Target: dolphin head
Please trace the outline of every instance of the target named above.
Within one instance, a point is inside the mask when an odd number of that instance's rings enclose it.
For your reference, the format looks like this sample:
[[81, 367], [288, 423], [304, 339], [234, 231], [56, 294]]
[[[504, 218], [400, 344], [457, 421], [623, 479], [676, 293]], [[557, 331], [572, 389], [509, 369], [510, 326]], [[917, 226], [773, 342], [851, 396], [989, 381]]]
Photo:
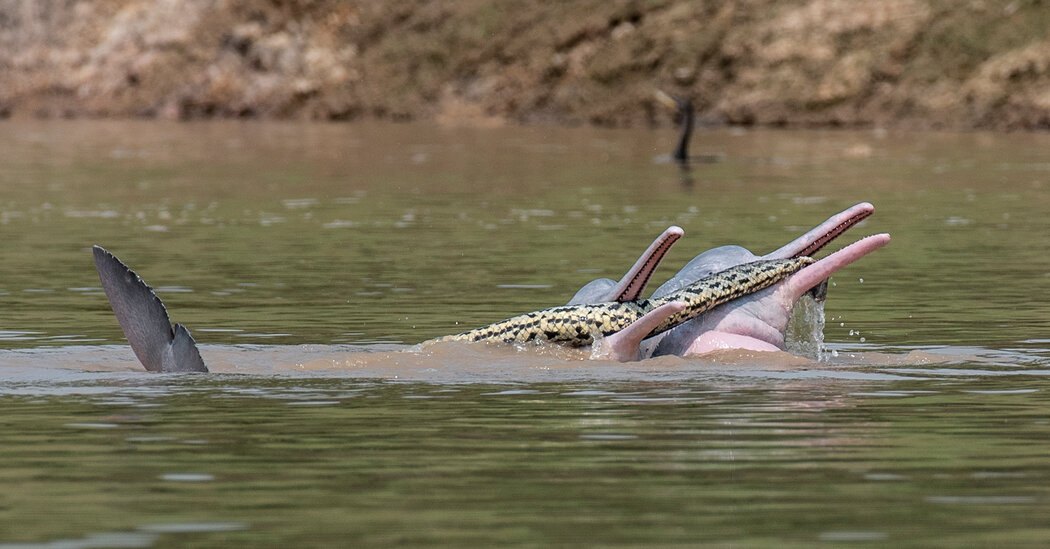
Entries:
[[[670, 304], [653, 311], [637, 330], [623, 331], [633, 336], [616, 337], [616, 350], [605, 355], [628, 360], [659, 354], [696, 354], [729, 347], [759, 350], [784, 349], [784, 336], [795, 302], [807, 292], [822, 301], [827, 287], [827, 276], [889, 242], [889, 235], [881, 234], [866, 238], [801, 270], [770, 288], [739, 298], [720, 306], [661, 335], [641, 341], [648, 331], [646, 322], [657, 323], [664, 317], [675, 313], [674, 305]], [[740, 246], [721, 246], [701, 253], [653, 293], [654, 299], [666, 296], [707, 277], [739, 265], [760, 260], [788, 259], [812, 256], [836, 238], [875, 212], [871, 203], [863, 202], [838, 213], [794, 240], [761, 257]], [[571, 300], [570, 304], [594, 303], [637, 299], [656, 266], [672, 244], [683, 234], [679, 227], [671, 227], [658, 238], [618, 283], [609, 279], [599, 279], [584, 286]]]
[[[647, 343], [652, 354], [699, 354], [722, 348], [743, 348], [755, 350], [775, 350], [784, 348], [784, 335], [794, 305], [803, 294], [810, 293], [822, 300], [826, 292], [826, 280], [833, 273], [889, 242], [889, 234], [880, 234], [865, 238], [803, 269], [772, 287], [732, 301], [672, 330], [659, 339], [653, 338]], [[847, 230], [872, 214], [875, 207], [865, 202], [844, 210], [782, 247], [756, 259], [783, 259], [813, 255]], [[655, 292], [654, 296], [664, 295], [688, 284], [707, 273], [730, 267], [739, 262], [753, 261], [757, 258], [747, 250], [737, 246], [723, 246], [699, 254], [677, 274]]]
[[795, 303], [815, 286], [819, 286], [832, 274], [888, 243], [891, 237], [887, 234], [877, 234], [862, 239], [804, 268], [773, 286], [722, 305], [670, 331], [662, 339], [652, 338], [649, 352], [653, 355], [675, 354], [680, 356], [701, 354], [719, 349], [736, 348], [763, 351], [785, 350], [785, 334]]

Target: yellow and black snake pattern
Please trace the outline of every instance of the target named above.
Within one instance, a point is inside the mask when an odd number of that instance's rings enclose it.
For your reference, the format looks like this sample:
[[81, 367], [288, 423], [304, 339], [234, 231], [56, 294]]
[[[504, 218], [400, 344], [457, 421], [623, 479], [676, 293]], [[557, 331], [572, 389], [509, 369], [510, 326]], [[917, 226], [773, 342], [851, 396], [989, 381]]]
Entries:
[[520, 343], [534, 341], [548, 341], [574, 347], [590, 346], [596, 338], [609, 336], [624, 329], [647, 313], [664, 304], [678, 301], [686, 303], [686, 308], [664, 321], [646, 337], [651, 337], [675, 327], [723, 303], [759, 291], [772, 285], [814, 262], [813, 258], [801, 257], [791, 259], [758, 261], [739, 265], [707, 277], [673, 293], [657, 298], [632, 301], [560, 306], [528, 313], [459, 334], [437, 338], [424, 343], [451, 341]]

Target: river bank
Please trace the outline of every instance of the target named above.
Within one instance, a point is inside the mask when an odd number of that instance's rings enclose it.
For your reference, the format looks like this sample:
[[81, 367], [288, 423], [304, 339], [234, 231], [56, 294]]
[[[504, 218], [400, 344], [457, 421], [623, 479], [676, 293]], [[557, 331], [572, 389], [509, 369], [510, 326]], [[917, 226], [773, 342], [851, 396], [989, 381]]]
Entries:
[[667, 125], [673, 115], [653, 98], [655, 89], [693, 98], [701, 124], [788, 127], [882, 127], [916, 129], [1050, 129], [1050, 12], [1037, 1], [985, 1], [889, 0], [882, 2], [815, 0], [731, 2], [630, 2], [516, 3], [511, 6], [471, 0], [400, 2], [394, 5], [329, 0], [276, 2], [187, 0], [41, 3], [33, 0], [0, 0], [0, 117], [130, 117], [189, 119], [221, 117], [328, 120], [388, 119], [476, 125], [537, 124], [624, 126]]

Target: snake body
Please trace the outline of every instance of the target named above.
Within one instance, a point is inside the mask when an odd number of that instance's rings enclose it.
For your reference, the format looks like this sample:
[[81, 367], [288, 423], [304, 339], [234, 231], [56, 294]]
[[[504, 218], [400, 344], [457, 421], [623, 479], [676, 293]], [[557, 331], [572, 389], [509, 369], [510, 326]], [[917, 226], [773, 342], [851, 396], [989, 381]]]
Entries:
[[757, 261], [736, 266], [704, 278], [673, 293], [657, 298], [631, 301], [559, 306], [524, 314], [458, 334], [433, 339], [425, 343], [452, 341], [522, 343], [533, 341], [548, 341], [573, 347], [592, 345], [596, 339], [614, 334], [622, 330], [655, 308], [670, 302], [684, 302], [686, 307], [663, 322], [646, 337], [651, 337], [673, 328], [717, 306], [737, 298], [759, 291], [772, 285], [814, 262], [811, 257]]

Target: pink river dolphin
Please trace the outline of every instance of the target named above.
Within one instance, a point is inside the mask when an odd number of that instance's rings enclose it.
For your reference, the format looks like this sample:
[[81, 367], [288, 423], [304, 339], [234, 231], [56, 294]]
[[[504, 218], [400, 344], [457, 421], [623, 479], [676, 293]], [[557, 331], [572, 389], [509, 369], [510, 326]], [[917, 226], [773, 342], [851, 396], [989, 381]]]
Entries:
[[[673, 303], [653, 311], [628, 328], [605, 339], [595, 353], [596, 357], [625, 361], [670, 354], [682, 356], [698, 355], [721, 349], [741, 349], [759, 351], [785, 350], [785, 332], [795, 304], [808, 291], [822, 299], [828, 277], [853, 262], [887, 244], [891, 237], [887, 234], [876, 234], [862, 239], [806, 267], [770, 288], [733, 300], [656, 337], [644, 339], [651, 328], [682, 308]], [[709, 250], [697, 256], [652, 294], [657, 297], [671, 293], [693, 282], [736, 265], [764, 259], [782, 259], [814, 255], [833, 240], [874, 212], [871, 203], [860, 203], [835, 215], [791, 242], [763, 256], [757, 256], [741, 246], [723, 246]], [[656, 267], [670, 248], [685, 232], [679, 227], [671, 227], [660, 235], [619, 282], [601, 278], [586, 285], [571, 299], [570, 304], [638, 299]]]

